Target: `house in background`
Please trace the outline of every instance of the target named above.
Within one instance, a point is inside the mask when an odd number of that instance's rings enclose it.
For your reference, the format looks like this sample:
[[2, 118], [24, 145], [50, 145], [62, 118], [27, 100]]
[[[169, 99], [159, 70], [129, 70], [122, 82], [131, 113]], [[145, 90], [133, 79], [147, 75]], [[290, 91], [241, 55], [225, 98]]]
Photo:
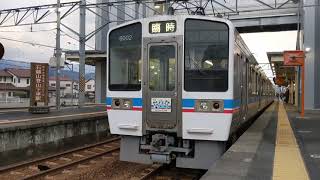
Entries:
[[8, 89], [12, 89], [14, 87], [12, 83], [13, 79], [12, 81], [12, 75], [7, 72], [4, 70], [0, 70], [0, 98], [2, 99], [8, 97], [12, 97], [13, 95], [13, 91], [12, 91]]
[[30, 95], [30, 70], [26, 69], [3, 69], [5, 70], [0, 70], [0, 97], [2, 100], [5, 99], [12, 98], [16, 97], [19, 98], [28, 98]]
[[[78, 81], [70, 79], [69, 77], [63, 76], [64, 77], [60, 77], [60, 97], [71, 98], [73, 93], [73, 97], [76, 98], [78, 97], [79, 91], [79, 85]], [[50, 89], [54, 89], [56, 88], [56, 81], [55, 77], [49, 77], [49, 93], [52, 93], [48, 95], [50, 96], [49, 97], [55, 96], [55, 90], [54, 91], [50, 91]], [[73, 83], [73, 88], [72, 86]]]
[[7, 72], [10, 73], [13, 77], [13, 85], [17, 87], [26, 87], [30, 86], [31, 80], [31, 74], [30, 69], [7, 69]]
[[85, 91], [88, 92], [94, 92], [95, 90], [95, 80], [93, 79], [88, 79], [87, 81], [86, 79], [85, 87]]
[[95, 80], [91, 78], [91, 79], [86, 80], [85, 87], [85, 93], [87, 97], [87, 98], [92, 99], [96, 98], [95, 97]]

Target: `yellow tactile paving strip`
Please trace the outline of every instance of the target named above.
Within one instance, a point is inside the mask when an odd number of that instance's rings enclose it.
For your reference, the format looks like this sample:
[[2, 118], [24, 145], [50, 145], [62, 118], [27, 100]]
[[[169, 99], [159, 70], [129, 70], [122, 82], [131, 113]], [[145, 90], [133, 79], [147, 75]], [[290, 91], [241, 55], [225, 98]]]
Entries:
[[273, 166], [273, 180], [310, 180], [303, 160], [298, 146], [294, 135], [289, 121], [285, 110], [282, 102], [280, 102], [279, 105], [277, 131], [276, 141], [275, 154]]

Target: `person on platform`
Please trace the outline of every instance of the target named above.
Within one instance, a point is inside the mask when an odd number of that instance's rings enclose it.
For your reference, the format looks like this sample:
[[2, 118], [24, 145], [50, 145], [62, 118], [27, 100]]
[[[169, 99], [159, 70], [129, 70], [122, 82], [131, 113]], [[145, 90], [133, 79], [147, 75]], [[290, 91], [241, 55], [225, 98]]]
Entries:
[[288, 87], [285, 92], [284, 96], [285, 98], [285, 102], [288, 103], [289, 101], [289, 87]]

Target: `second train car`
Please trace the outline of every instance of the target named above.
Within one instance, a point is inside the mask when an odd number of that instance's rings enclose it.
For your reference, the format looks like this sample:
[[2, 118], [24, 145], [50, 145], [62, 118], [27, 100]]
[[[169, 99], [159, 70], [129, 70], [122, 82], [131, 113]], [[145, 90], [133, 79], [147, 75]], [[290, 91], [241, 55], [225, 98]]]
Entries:
[[226, 148], [226, 143], [241, 125], [272, 102], [274, 94], [271, 82], [259, 71], [258, 64], [243, 41], [233, 25], [229, 20], [213, 17], [180, 15], [176, 16], [162, 16], [152, 17], [125, 23], [110, 30], [108, 36], [108, 46], [107, 101], [108, 119], [111, 133], [122, 135], [120, 155], [120, 160], [147, 164], [156, 163], [169, 163], [174, 160], [177, 167], [207, 169], [222, 155]]

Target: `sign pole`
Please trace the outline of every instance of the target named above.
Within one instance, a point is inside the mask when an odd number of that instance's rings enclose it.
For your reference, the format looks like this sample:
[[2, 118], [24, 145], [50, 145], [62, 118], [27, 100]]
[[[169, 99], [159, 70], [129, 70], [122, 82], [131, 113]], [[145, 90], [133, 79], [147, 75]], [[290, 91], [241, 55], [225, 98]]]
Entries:
[[305, 68], [304, 64], [300, 67], [302, 67], [301, 78], [301, 92], [302, 90], [301, 99], [301, 111], [300, 116], [303, 117], [304, 117], [304, 98], [305, 100], [304, 95], [305, 84], [304, 86], [305, 82], [304, 84], [305, 78]]

